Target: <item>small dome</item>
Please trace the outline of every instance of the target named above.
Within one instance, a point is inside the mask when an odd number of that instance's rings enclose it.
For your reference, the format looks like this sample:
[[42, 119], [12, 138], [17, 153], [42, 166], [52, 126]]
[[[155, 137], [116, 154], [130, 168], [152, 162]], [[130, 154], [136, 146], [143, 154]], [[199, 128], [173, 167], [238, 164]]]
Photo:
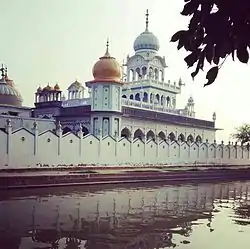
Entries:
[[137, 37], [134, 42], [134, 47], [133, 45], [135, 52], [136, 52], [140, 50], [153, 50], [158, 51], [160, 47], [158, 38], [151, 32], [150, 32], [147, 30], [146, 30]]
[[47, 86], [43, 88], [43, 91], [52, 91], [54, 89], [48, 84]]
[[54, 87], [55, 92], [56, 91], [60, 91], [60, 87], [57, 83]]
[[188, 103], [193, 103], [194, 101], [193, 97], [191, 95], [188, 100]]
[[120, 82], [121, 80], [122, 75], [121, 68], [119, 64], [114, 57], [111, 57], [108, 50], [108, 42], [107, 44], [107, 49], [105, 55], [99, 59], [100, 60], [96, 62], [93, 68], [93, 72], [94, 80], [97, 81], [111, 81]]
[[70, 88], [74, 88], [78, 89], [83, 88], [83, 85], [77, 80], [76, 80], [68, 87], [68, 91]]
[[37, 93], [40, 93], [42, 90], [43, 89], [39, 86], [37, 89]]
[[0, 79], [0, 104], [15, 106], [19, 107], [22, 106], [22, 102], [23, 100], [19, 92], [16, 88], [12, 86], [8, 83], [6, 82], [5, 78], [1, 78], [3, 79]]

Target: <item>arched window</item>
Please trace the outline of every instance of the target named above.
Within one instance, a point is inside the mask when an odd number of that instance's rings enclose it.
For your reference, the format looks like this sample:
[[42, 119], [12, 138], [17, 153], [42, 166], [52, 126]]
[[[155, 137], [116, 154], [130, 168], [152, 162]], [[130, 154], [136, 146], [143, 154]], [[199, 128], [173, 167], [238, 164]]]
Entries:
[[202, 141], [202, 139], [200, 135], [197, 135], [196, 140], [195, 138], [196, 143], [201, 143]]
[[140, 93], [136, 93], [135, 96], [135, 100], [140, 101]]
[[166, 140], [166, 136], [164, 132], [162, 130], [161, 133], [160, 131], [158, 135], [160, 139], [161, 140], [165, 141]]
[[181, 133], [178, 137], [178, 141], [184, 142], [185, 140], [185, 136], [182, 134]]
[[148, 102], [148, 93], [144, 92], [143, 101], [144, 102]]
[[151, 130], [149, 130], [146, 135], [147, 139], [147, 140], [154, 139], [155, 139], [155, 135], [153, 131]]
[[160, 103], [160, 96], [161, 95], [157, 94], [155, 96], [155, 103], [158, 104]]
[[133, 69], [130, 69], [129, 72], [128, 78], [129, 82], [133, 81], [134, 79], [134, 73]]
[[170, 97], [168, 95], [166, 98], [166, 104], [169, 109], [170, 106]]
[[194, 138], [191, 134], [187, 137], [187, 141], [193, 143], [194, 142]]
[[122, 98], [127, 98], [127, 96], [126, 95], [122, 95]]
[[126, 127], [122, 129], [121, 133], [121, 137], [124, 137], [128, 139], [128, 137], [129, 139], [131, 134], [128, 128]]
[[137, 129], [134, 133], [134, 139], [139, 138], [141, 140], [143, 140], [144, 136], [144, 133], [140, 130], [142, 129]]
[[88, 134], [89, 134], [89, 130], [85, 127], [83, 125], [82, 129], [83, 135], [84, 136]]
[[154, 73], [154, 79], [157, 80], [159, 79], [159, 72], [157, 68], [155, 68]]
[[141, 77], [141, 72], [140, 68], [136, 68], [136, 73], [135, 80], [138, 81]]
[[168, 136], [169, 140], [171, 141], [175, 141], [175, 135], [172, 131]]
[[63, 127], [62, 133], [63, 135], [69, 132], [73, 132], [72, 131], [69, 127], [65, 127], [64, 129]]
[[147, 69], [144, 65], [144, 67], [142, 67], [142, 75], [144, 79], [147, 73]]

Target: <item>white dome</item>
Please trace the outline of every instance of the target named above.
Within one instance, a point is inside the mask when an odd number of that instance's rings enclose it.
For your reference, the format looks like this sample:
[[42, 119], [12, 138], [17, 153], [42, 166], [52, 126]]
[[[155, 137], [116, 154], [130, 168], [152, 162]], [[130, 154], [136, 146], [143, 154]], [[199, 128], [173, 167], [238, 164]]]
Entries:
[[158, 51], [160, 47], [158, 38], [151, 32], [150, 32], [146, 30], [137, 37], [134, 42], [134, 48], [135, 52], [139, 50], [153, 50]]
[[6, 83], [5, 79], [1, 78], [3, 79], [0, 79], [0, 104], [9, 104], [15, 106], [17, 106], [21, 105], [22, 101], [23, 101], [22, 97], [19, 92], [16, 88]]

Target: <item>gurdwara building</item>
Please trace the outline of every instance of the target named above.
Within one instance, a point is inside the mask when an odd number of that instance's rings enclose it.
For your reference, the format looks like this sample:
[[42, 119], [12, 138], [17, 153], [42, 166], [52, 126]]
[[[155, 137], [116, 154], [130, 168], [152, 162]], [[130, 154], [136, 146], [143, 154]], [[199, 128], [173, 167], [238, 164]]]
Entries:
[[216, 130], [215, 125], [216, 115], [213, 113], [211, 120], [203, 120], [195, 117], [195, 106], [194, 99], [190, 97], [183, 109], [176, 108], [177, 97], [184, 85], [180, 79], [175, 82], [170, 82], [165, 75], [166, 64], [165, 57], [159, 54], [160, 44], [158, 39], [148, 28], [148, 11], [146, 17], [146, 28], [134, 41], [134, 52], [133, 56], [127, 56], [125, 65], [120, 65], [115, 58], [110, 55], [108, 41], [106, 51], [93, 67], [93, 78], [82, 84], [77, 80], [68, 86], [67, 98], [58, 84], [54, 86], [48, 85], [43, 88], [39, 87], [36, 92], [34, 107], [22, 107], [22, 98], [13, 81], [8, 76], [7, 70], [3, 65], [1, 71], [2, 77], [0, 81], [0, 128], [5, 128], [7, 118], [12, 120], [12, 126], [13, 130], [23, 127], [31, 131], [35, 119], [38, 124], [39, 133], [48, 130], [54, 130], [55, 122], [60, 123], [64, 134], [71, 132], [76, 134], [81, 129], [84, 135], [90, 133], [97, 137], [111, 136], [116, 137], [125, 137], [129, 139], [141, 139], [145, 141], [152, 139], [175, 141], [203, 142], [207, 141], [214, 142]]

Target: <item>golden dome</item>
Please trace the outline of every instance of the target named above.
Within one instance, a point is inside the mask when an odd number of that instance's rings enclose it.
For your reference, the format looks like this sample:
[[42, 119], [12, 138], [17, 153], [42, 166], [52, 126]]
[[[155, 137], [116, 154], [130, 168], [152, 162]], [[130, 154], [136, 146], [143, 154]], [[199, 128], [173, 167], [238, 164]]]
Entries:
[[55, 87], [54, 85], [54, 90], [56, 91], [60, 91], [60, 86], [56, 83]]
[[106, 81], [121, 82], [122, 84], [121, 79], [122, 75], [121, 68], [119, 64], [114, 57], [111, 57], [108, 50], [108, 47], [109, 45], [107, 41], [107, 47], [105, 55], [99, 59], [100, 60], [96, 62], [93, 68], [94, 83], [94, 81]]

